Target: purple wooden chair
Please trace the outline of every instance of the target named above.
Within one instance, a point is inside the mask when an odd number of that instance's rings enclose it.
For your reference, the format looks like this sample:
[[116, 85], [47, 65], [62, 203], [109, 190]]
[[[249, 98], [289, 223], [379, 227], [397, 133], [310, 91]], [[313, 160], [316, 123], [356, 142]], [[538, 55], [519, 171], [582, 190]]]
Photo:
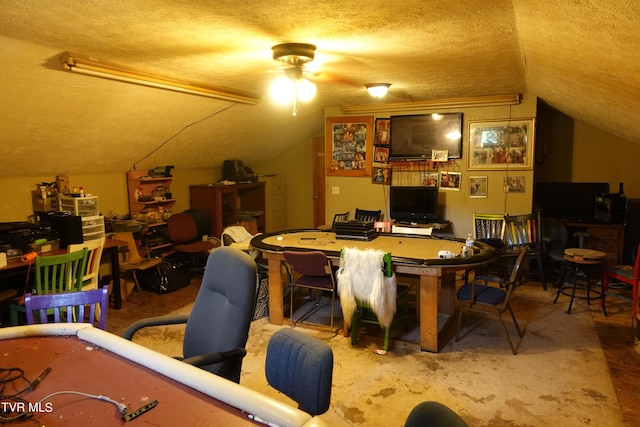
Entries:
[[[98, 320], [98, 327], [104, 330], [106, 326], [107, 313], [108, 309], [108, 288], [104, 287], [100, 289], [81, 291], [56, 293], [39, 295], [25, 294], [25, 303], [27, 322], [30, 325], [36, 324], [36, 317], [41, 321], [38, 323], [48, 323], [48, 318], [47, 313], [53, 311], [54, 322], [59, 323], [64, 322], [66, 317], [66, 323], [85, 323], [86, 306], [89, 305], [88, 319], [87, 323], [94, 325]], [[96, 317], [96, 309], [99, 305], [99, 317]], [[34, 316], [34, 311], [37, 311], [37, 316]]]

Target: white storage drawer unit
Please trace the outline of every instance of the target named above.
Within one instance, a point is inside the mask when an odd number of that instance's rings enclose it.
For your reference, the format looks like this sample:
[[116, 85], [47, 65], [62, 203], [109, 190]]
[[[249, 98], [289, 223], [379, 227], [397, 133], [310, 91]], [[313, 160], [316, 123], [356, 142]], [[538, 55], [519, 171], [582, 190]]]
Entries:
[[59, 196], [59, 210], [71, 212], [75, 215], [81, 217], [83, 238], [86, 241], [100, 238], [105, 235], [105, 228], [103, 216], [99, 214], [98, 200], [98, 196], [79, 197]]
[[82, 217], [82, 224], [83, 238], [85, 241], [90, 240], [97, 239], [105, 235], [105, 228], [104, 219], [102, 215], [96, 215], [98, 216]]
[[284, 176], [280, 175], [262, 175], [259, 180], [266, 182], [265, 193], [266, 217], [266, 232], [272, 232], [286, 230], [286, 182]]
[[98, 200], [98, 196], [80, 197], [59, 196], [59, 210], [72, 212], [75, 215], [84, 217], [87, 216], [95, 216], [99, 215]]

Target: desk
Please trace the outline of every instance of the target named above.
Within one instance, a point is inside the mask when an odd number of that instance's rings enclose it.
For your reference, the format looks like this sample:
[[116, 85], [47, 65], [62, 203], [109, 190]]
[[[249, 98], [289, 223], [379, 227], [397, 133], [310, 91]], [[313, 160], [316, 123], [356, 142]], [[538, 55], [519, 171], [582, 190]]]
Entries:
[[[87, 324], [48, 324], [0, 329], [0, 351], [3, 368], [18, 367], [24, 370], [26, 377], [32, 381], [48, 367], [52, 370], [33, 391], [23, 393], [20, 397], [33, 403], [52, 393], [67, 390], [74, 390], [108, 397], [127, 406], [127, 414], [150, 402], [157, 399], [158, 405], [133, 421], [147, 425], [192, 425], [225, 426], [264, 425], [249, 419], [248, 413], [274, 424], [284, 426], [325, 426], [321, 420], [290, 406], [220, 377], [148, 349]], [[43, 411], [35, 411], [34, 418], [42, 425], [85, 425], [122, 426], [121, 415], [114, 404], [71, 394], [61, 394], [48, 399], [49, 406], [42, 405]], [[5, 394], [12, 394], [26, 386], [22, 383], [6, 387]]]
[[420, 280], [420, 339], [421, 349], [425, 351], [438, 352], [442, 342], [440, 335], [455, 315], [455, 271], [476, 268], [493, 260], [496, 255], [495, 249], [481, 242], [474, 242], [478, 254], [465, 258], [440, 259], [436, 256], [440, 250], [447, 250], [459, 254], [465, 240], [459, 239], [397, 234], [382, 234], [372, 241], [346, 240], [338, 240], [333, 232], [318, 230], [292, 230], [282, 232], [258, 235], [251, 240], [251, 246], [262, 252], [262, 256], [268, 260], [269, 292], [269, 322], [280, 325], [284, 323], [282, 266], [284, 250], [320, 250], [327, 254], [334, 264], [339, 264], [340, 251], [342, 247], [370, 248], [383, 250], [392, 254], [392, 263], [396, 272], [418, 276]]
[[126, 241], [109, 238], [105, 239], [105, 244], [103, 248], [103, 257], [106, 253], [109, 257], [109, 261], [111, 265], [112, 281], [113, 284], [112, 291], [114, 303], [113, 309], [122, 309], [122, 302], [120, 281], [119, 260], [119, 253], [118, 251], [119, 247], [128, 245]]
[[[122, 305], [119, 265], [118, 250], [119, 246], [126, 246], [127, 242], [115, 239], [107, 238], [103, 249], [103, 262], [105, 254], [109, 257], [109, 261], [111, 265], [113, 284], [112, 290], [114, 299], [114, 309], [121, 309]], [[31, 265], [27, 263], [23, 263], [19, 257], [15, 258], [9, 259], [5, 267], [0, 267], [0, 275], [4, 274], [4, 272], [14, 272]], [[57, 249], [52, 251], [40, 254], [42, 256], [58, 255], [66, 253], [68, 249]]]

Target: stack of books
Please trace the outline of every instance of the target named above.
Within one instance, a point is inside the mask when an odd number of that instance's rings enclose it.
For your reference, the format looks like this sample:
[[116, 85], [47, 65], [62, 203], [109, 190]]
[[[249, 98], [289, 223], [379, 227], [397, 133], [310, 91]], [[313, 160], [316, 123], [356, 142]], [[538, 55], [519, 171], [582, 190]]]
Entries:
[[353, 220], [349, 221], [337, 222], [334, 225], [334, 231], [337, 239], [354, 240], [360, 240], [369, 241], [375, 239], [378, 235], [374, 228], [374, 222], [364, 222]]

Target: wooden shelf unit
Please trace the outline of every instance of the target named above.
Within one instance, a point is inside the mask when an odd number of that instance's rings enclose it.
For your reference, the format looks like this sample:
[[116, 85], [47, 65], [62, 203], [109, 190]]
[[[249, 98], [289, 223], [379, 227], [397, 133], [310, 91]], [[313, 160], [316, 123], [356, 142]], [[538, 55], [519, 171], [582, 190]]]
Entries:
[[[170, 211], [176, 201], [171, 196], [164, 200], [144, 201], [138, 201], [140, 193], [144, 196], [153, 196], [154, 190], [158, 187], [164, 187], [166, 191], [170, 186], [172, 182], [172, 176], [162, 177], [152, 177], [148, 175], [148, 170], [129, 170], [127, 173], [127, 184], [128, 192], [129, 212], [132, 217], [141, 212], [147, 209], [152, 210], [157, 210], [161, 207], [165, 210]], [[157, 227], [166, 227], [166, 223], [163, 219], [158, 217], [155, 222], [150, 222], [142, 232], [143, 237]], [[159, 251], [163, 253], [171, 248], [172, 244], [166, 242], [161, 244], [154, 244], [145, 248], [149, 251]]]
[[264, 233], [266, 224], [265, 199], [265, 182], [248, 183], [231, 185], [210, 184], [196, 185], [190, 186], [190, 207], [209, 215], [211, 219], [211, 225], [210, 236], [220, 237], [225, 227], [244, 221], [249, 217], [256, 222], [258, 232]]
[[146, 208], [159, 208], [160, 206], [169, 209], [175, 204], [175, 199], [170, 197], [165, 200], [151, 201], [144, 202], [138, 200], [138, 196], [141, 190], [143, 196], [152, 196], [154, 190], [158, 187], [163, 187], [168, 188], [172, 181], [172, 177], [150, 177], [147, 170], [131, 170], [127, 172], [128, 197], [129, 203], [129, 210], [132, 215], [138, 213]]

